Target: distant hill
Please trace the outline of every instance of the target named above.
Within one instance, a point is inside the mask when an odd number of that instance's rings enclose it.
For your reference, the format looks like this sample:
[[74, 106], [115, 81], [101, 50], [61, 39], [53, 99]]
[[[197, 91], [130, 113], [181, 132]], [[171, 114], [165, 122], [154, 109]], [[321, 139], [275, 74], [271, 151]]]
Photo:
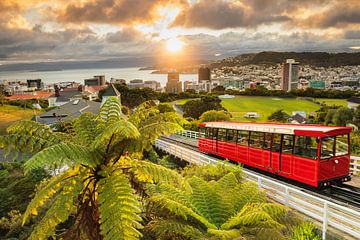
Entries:
[[315, 52], [259, 52], [261, 53], [243, 54], [239, 55], [235, 57], [231, 57], [212, 63], [211, 67], [229, 66], [233, 66], [240, 65], [240, 66], [252, 64], [257, 65], [262, 64], [269, 65], [273, 65], [278, 64], [283, 62], [287, 59], [294, 59], [302, 65], [309, 65], [321, 67], [333, 67], [349, 65], [360, 65], [360, 52], [356, 53], [337, 53]]

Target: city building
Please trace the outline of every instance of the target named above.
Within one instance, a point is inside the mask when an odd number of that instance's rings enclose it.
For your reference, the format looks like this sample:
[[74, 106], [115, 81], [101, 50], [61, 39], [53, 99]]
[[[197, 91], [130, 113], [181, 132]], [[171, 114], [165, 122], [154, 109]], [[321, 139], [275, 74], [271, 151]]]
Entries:
[[161, 90], [161, 86], [160, 82], [148, 80], [149, 81], [144, 81], [140, 79], [134, 79], [136, 80], [132, 80], [126, 85], [130, 88], [149, 88], [156, 91]]
[[27, 82], [27, 86], [30, 90], [30, 88], [35, 88], [37, 90], [43, 89], [44, 88], [44, 84], [42, 83], [41, 79], [28, 79]]
[[82, 99], [83, 95], [82, 97], [81, 87], [75, 88], [60, 88], [59, 86], [55, 85], [55, 93], [54, 93], [48, 98], [49, 106], [50, 107], [58, 107], [68, 103], [74, 100], [77, 100]]
[[119, 91], [117, 90], [113, 84], [110, 84], [106, 89], [103, 95], [102, 94], [102, 99], [101, 106], [105, 103], [107, 99], [113, 96], [114, 97], [118, 98], [118, 99], [121, 103], [121, 95]]
[[182, 92], [182, 83], [179, 79], [179, 73], [175, 71], [171, 72], [168, 72], [167, 82], [166, 84], [165, 91], [168, 93], [178, 93]]
[[310, 88], [319, 89], [325, 89], [325, 81], [319, 80], [311, 80], [313, 81], [309, 81], [309, 86]]
[[144, 88], [144, 81], [140, 79], [135, 79], [133, 80], [132, 80], [126, 85], [130, 88]]
[[110, 83], [113, 84], [121, 84], [126, 85], [126, 80], [124, 79], [119, 79], [111, 78]]
[[198, 82], [200, 83], [202, 81], [211, 81], [211, 72], [210, 68], [203, 66], [198, 69]]
[[296, 63], [294, 59], [287, 59], [285, 63], [283, 63], [282, 68], [282, 73], [280, 87], [281, 85], [281, 90], [289, 92], [290, 91], [298, 88], [298, 80], [299, 68], [299, 64], [297, 61]]
[[43, 113], [37, 116], [34, 116], [32, 120], [40, 123], [45, 124], [50, 126], [55, 124], [67, 121], [72, 120], [79, 117], [82, 113], [89, 112], [94, 114], [98, 114], [100, 107], [100, 103], [92, 101], [87, 101], [83, 99], [74, 99], [60, 106], [49, 111]]
[[100, 75], [96, 76], [92, 77], [94, 78], [86, 79], [84, 81], [84, 85], [87, 86], [102, 86], [106, 85], [105, 75]]

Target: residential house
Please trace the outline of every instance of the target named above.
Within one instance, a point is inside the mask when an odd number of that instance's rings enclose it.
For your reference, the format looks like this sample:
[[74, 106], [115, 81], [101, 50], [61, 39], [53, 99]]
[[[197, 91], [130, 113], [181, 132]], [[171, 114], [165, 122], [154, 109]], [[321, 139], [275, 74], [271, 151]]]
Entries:
[[101, 105], [103, 105], [109, 97], [113, 97], [111, 96], [118, 98], [121, 103], [121, 95], [119, 91], [115, 88], [114, 84], [110, 84], [106, 89], [103, 95], [102, 96], [102, 100]]
[[352, 109], [356, 109], [360, 104], [360, 98], [358, 97], [353, 96], [352, 98], [351, 96], [351, 98], [347, 100], [348, 104], [348, 108]]

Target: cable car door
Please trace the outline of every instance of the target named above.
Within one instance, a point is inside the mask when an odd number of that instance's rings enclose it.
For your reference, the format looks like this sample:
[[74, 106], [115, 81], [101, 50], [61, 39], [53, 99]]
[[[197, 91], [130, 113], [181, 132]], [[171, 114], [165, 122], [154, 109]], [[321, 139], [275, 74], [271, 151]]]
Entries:
[[281, 141], [282, 139], [281, 134], [273, 134], [272, 139], [271, 149], [270, 160], [270, 167], [275, 173], [279, 171], [280, 169], [281, 148]]
[[212, 150], [215, 154], [217, 152], [218, 148], [218, 140], [217, 142], [218, 136], [218, 128], [213, 128], [212, 131], [213, 129], [212, 134]]

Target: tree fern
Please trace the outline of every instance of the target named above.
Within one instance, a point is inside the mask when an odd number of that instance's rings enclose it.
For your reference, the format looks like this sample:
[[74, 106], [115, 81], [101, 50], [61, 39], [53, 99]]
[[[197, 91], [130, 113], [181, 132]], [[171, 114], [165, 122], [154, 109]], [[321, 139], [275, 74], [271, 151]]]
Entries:
[[74, 177], [77, 176], [79, 169], [70, 169], [60, 175], [57, 176], [52, 178], [46, 182], [44, 182], [40, 185], [36, 194], [29, 204], [24, 214], [23, 220], [23, 224], [26, 224], [25, 223], [31, 215], [38, 215], [38, 209], [48, 202], [47, 201], [53, 197], [56, 193]]
[[45, 240], [49, 237], [55, 235], [55, 229], [58, 224], [63, 222], [67, 220], [70, 214], [74, 212], [76, 209], [74, 202], [76, 198], [80, 192], [82, 188], [82, 182], [72, 179], [69, 180], [69, 184], [65, 184], [60, 193], [56, 197], [52, 205], [47, 211], [45, 215], [42, 219], [36, 226], [33, 231], [29, 239], [40, 240], [44, 239]]
[[99, 154], [90, 151], [85, 147], [71, 143], [61, 143], [56, 145], [55, 145], [45, 149], [40, 152], [36, 154], [29, 160], [24, 164], [26, 171], [42, 167], [62, 166], [66, 165], [71, 166], [75, 164], [85, 164], [91, 167], [95, 167], [98, 160]]
[[88, 146], [93, 142], [98, 133], [96, 127], [98, 123], [98, 122], [95, 115], [91, 113], [83, 113], [79, 118], [74, 121], [74, 130], [76, 134], [76, 136], [83, 145]]
[[134, 194], [134, 192], [129, 183], [127, 178], [123, 175], [114, 175], [101, 179], [99, 182], [99, 196], [100, 224], [101, 234], [103, 235], [105, 240], [118, 239], [127, 239], [125, 240], [137, 239], [142, 235], [137, 229], [142, 228], [141, 219], [138, 214], [141, 212], [139, 203]]

